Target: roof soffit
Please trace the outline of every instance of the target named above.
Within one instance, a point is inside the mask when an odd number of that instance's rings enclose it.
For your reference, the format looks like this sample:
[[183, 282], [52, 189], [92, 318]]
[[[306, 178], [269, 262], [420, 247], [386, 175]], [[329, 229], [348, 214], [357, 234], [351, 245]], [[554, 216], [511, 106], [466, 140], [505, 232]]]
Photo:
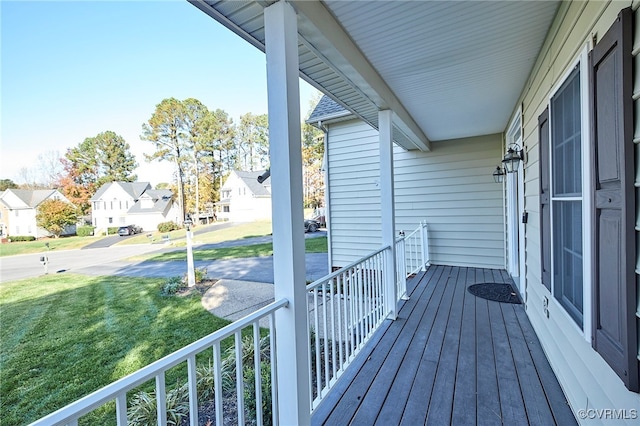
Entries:
[[[289, 0], [298, 16], [300, 74], [302, 78], [329, 96], [356, 116], [376, 128], [380, 109], [394, 110], [393, 140], [406, 149], [428, 149], [430, 140], [443, 140], [494, 133], [503, 131], [532, 68], [559, 5], [560, 1], [389, 1], [317, 1]], [[264, 27], [263, 10], [275, 1], [237, 1], [189, 0], [194, 5], [264, 52]]]

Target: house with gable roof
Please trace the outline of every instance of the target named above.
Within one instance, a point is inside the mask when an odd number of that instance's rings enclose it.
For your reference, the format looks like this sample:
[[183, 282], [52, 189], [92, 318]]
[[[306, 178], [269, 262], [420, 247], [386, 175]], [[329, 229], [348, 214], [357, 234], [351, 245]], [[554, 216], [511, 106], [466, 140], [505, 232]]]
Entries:
[[128, 225], [140, 226], [145, 231], [156, 230], [159, 223], [169, 221], [180, 222], [180, 209], [178, 203], [174, 199], [170, 189], [154, 190], [148, 182], [112, 182], [103, 185], [91, 199], [92, 209], [92, 223], [99, 232], [110, 227], [118, 227]]
[[225, 181], [221, 189], [221, 199], [216, 205], [218, 211], [217, 216], [219, 220], [226, 220], [242, 222], [271, 219], [271, 181], [269, 177], [260, 184], [257, 178], [266, 172], [264, 170], [258, 171], [245, 171], [233, 170]]
[[[42, 203], [47, 200], [61, 200], [71, 204], [71, 202], [57, 189], [34, 190], [12, 189], [7, 189], [0, 194], [0, 235], [4, 238], [8, 236], [32, 236], [36, 238], [45, 237], [53, 235], [46, 230], [37, 226], [36, 220], [37, 210]], [[70, 235], [75, 233], [76, 229], [75, 225], [67, 226], [61, 235]]]

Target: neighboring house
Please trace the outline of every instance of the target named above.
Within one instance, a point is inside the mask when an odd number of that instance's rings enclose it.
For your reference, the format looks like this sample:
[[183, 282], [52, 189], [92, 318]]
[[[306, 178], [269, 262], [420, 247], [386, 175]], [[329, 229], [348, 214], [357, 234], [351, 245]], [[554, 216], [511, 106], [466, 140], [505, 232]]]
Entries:
[[[50, 236], [53, 235], [46, 230], [37, 226], [36, 220], [37, 210], [42, 203], [47, 200], [61, 200], [71, 204], [69, 200], [57, 189], [35, 190], [7, 189], [0, 194], [0, 234], [2, 237], [21, 236], [32, 236], [37, 238]], [[71, 225], [66, 227], [62, 235], [73, 235], [76, 231], [76, 225]]]
[[180, 208], [173, 198], [173, 194], [170, 189], [154, 190], [148, 182], [112, 182], [103, 185], [91, 199], [92, 211], [92, 223], [99, 232], [111, 227], [118, 227], [128, 225], [136, 225], [147, 231], [156, 230], [159, 223], [170, 221], [180, 223]]
[[234, 170], [229, 175], [225, 181], [220, 191], [221, 199], [217, 204], [217, 216], [218, 220], [229, 220], [233, 221], [244, 222], [267, 219], [271, 219], [271, 182], [269, 177], [261, 183], [258, 182], [257, 178], [266, 172], [264, 170], [260, 171], [247, 172]]
[[[537, 335], [520, 335], [519, 340], [539, 341], [578, 422], [585, 424], [637, 424], [640, 413], [640, 251], [637, 245], [640, 240], [640, 73], [633, 71], [640, 63], [640, 1], [388, 2], [292, 1], [192, 2], [196, 7], [266, 53], [273, 211], [273, 255], [276, 302], [284, 305], [275, 312], [278, 413], [280, 424], [310, 424], [309, 347], [308, 289], [305, 285], [301, 206], [302, 198], [298, 82], [301, 75], [351, 113], [319, 114], [315, 123], [328, 134], [328, 214], [333, 264], [340, 266], [376, 247], [385, 259], [326, 278], [319, 298], [330, 297], [340, 280], [358, 288], [361, 279], [381, 280], [385, 293], [384, 317], [396, 320], [395, 239], [399, 230], [427, 219], [434, 263], [504, 268], [515, 282], [526, 309], [507, 318], [502, 304], [482, 312], [471, 306], [470, 328], [450, 323], [444, 340], [459, 349], [459, 356], [473, 352], [469, 363], [500, 350], [494, 372], [478, 371], [485, 381], [474, 381], [469, 405], [480, 405], [487, 394], [495, 394], [500, 380], [519, 392], [536, 392], [530, 381], [500, 367], [506, 357], [520, 363], [518, 370], [532, 367], [530, 379], [549, 372], [529, 365], [526, 350], [516, 350], [506, 338], [483, 351], [482, 342], [506, 332], [493, 326], [495, 317], [502, 317], [516, 328], [529, 321]], [[445, 407], [443, 417], [427, 418], [434, 423], [450, 423], [454, 398], [425, 400], [419, 391], [425, 387], [452, 388], [461, 384], [455, 365], [447, 363], [435, 376], [443, 335], [431, 346], [431, 330], [416, 327], [423, 320], [409, 317], [398, 321], [415, 324], [396, 336], [407, 347], [416, 343], [426, 347], [418, 369], [431, 372], [430, 383], [404, 375], [403, 393], [418, 389], [412, 404], [399, 406], [389, 378], [404, 371], [404, 352], [391, 352], [379, 371], [366, 368], [373, 356], [360, 360], [336, 382], [369, 394], [349, 401], [355, 411], [371, 413], [385, 399], [398, 417], [418, 406], [425, 412]], [[502, 420], [514, 401], [508, 391], [500, 394], [497, 411], [472, 409], [468, 423]], [[430, 299], [443, 323], [453, 311], [450, 297]], [[504, 183], [493, 183], [492, 172], [516, 155], [515, 171], [501, 175]], [[554, 424], [554, 417], [544, 422], [528, 412], [512, 423]], [[375, 386], [365, 390], [359, 371], [375, 376]], [[375, 354], [379, 340], [372, 338], [364, 352]], [[470, 346], [455, 346], [469, 330]], [[485, 269], [480, 280], [504, 275]], [[400, 369], [384, 370], [388, 360]], [[552, 402], [553, 396], [540, 394], [540, 399]], [[351, 330], [361, 329], [364, 319]], [[474, 273], [467, 283], [477, 282]]]

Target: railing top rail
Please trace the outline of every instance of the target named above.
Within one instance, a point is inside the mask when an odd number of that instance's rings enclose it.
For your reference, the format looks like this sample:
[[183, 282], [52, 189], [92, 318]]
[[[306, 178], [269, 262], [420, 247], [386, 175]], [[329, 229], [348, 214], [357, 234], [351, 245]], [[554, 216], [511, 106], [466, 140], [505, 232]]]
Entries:
[[279, 309], [288, 305], [289, 301], [285, 298], [271, 303], [256, 311], [160, 359], [135, 372], [116, 381], [34, 422], [30, 426], [41, 426], [55, 424], [61, 424], [86, 414], [112, 400], [119, 394], [126, 390], [132, 389], [153, 378], [161, 371], [165, 371], [221, 340], [248, 326]]
[[338, 270], [331, 273], [315, 281], [307, 286], [307, 290], [309, 291], [313, 290], [316, 286], [324, 285], [328, 281], [332, 279], [341, 274], [344, 270], [352, 268], [363, 262], [368, 260], [373, 257], [391, 248], [389, 245], [387, 245], [373, 252], [366, 256], [343, 267]]

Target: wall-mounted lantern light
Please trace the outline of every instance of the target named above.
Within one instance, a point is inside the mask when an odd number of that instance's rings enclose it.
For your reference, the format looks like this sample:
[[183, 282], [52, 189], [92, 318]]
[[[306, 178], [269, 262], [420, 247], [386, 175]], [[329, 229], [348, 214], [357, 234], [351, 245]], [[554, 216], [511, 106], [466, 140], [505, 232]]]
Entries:
[[511, 144], [509, 148], [502, 161], [503, 164], [507, 173], [512, 173], [517, 172], [518, 166], [521, 159], [524, 163], [524, 151], [516, 144]]
[[498, 183], [502, 183], [504, 179], [505, 173], [501, 167], [499, 166], [497, 166], [495, 171], [493, 173], [493, 177], [495, 182]]

